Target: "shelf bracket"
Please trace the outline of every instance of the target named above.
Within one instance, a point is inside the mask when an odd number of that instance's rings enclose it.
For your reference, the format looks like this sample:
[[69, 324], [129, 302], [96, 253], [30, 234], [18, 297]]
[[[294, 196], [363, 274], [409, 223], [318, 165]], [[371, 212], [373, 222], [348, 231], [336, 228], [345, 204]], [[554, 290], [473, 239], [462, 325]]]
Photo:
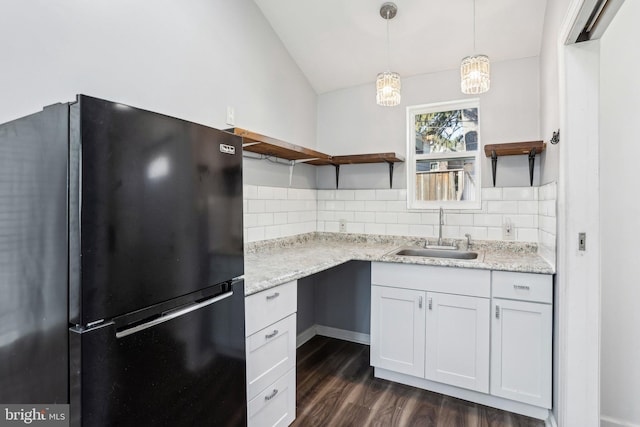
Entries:
[[390, 189], [392, 189], [393, 181], [393, 180], [394, 162], [387, 162], [389, 167], [389, 175]]
[[535, 163], [536, 149], [532, 148], [528, 155], [529, 161], [529, 163], [530, 185], [533, 186], [534, 167]]
[[291, 187], [294, 168], [295, 165], [299, 163], [303, 163], [315, 160], [318, 160], [318, 158], [308, 158], [310, 159], [290, 160], [289, 165], [289, 187]]
[[493, 185], [495, 188], [496, 184], [496, 180], [497, 164], [497, 154], [495, 150], [492, 150], [491, 153], [492, 174], [493, 181]]

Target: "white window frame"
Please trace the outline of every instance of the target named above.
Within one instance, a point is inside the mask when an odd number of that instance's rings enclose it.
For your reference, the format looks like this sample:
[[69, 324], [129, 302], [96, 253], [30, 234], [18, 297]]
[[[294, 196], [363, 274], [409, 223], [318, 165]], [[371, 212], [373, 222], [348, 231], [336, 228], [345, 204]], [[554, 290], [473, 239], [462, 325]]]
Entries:
[[[407, 184], [407, 209], [412, 210], [430, 210], [442, 208], [447, 209], [481, 209], [482, 154], [483, 148], [481, 142], [480, 119], [481, 115], [479, 98], [468, 99], [437, 103], [408, 106], [406, 110], [407, 122], [407, 154], [406, 158]], [[421, 114], [462, 109], [467, 108], [477, 108], [478, 113], [477, 146], [476, 152], [470, 152], [458, 153], [454, 152], [444, 153], [437, 153], [417, 156], [415, 152], [415, 115]], [[416, 157], [432, 159], [474, 158], [477, 183], [475, 190], [475, 201], [460, 201], [454, 200], [444, 201], [416, 201]]]

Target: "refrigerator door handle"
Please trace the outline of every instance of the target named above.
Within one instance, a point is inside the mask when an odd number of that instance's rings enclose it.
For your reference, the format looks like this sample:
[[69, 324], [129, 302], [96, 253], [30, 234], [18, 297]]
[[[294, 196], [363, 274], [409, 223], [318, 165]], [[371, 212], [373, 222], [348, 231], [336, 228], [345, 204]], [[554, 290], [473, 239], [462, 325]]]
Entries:
[[233, 290], [198, 303], [186, 307], [178, 310], [173, 311], [147, 322], [116, 332], [116, 338], [122, 338], [165, 322], [182, 316], [189, 313], [227, 298], [233, 295]]

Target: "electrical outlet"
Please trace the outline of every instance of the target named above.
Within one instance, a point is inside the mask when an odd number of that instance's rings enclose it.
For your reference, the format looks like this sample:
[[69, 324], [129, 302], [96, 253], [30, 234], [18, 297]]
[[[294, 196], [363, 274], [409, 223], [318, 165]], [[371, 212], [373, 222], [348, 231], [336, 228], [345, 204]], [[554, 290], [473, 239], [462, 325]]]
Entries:
[[347, 223], [345, 219], [341, 219], [339, 222], [339, 231], [342, 232], [346, 232], [346, 223]]
[[515, 236], [515, 230], [514, 226], [509, 218], [506, 218], [503, 224], [503, 240], [514, 240]]
[[226, 117], [226, 124], [232, 126], [236, 125], [235, 124], [235, 111], [233, 106], [227, 106]]

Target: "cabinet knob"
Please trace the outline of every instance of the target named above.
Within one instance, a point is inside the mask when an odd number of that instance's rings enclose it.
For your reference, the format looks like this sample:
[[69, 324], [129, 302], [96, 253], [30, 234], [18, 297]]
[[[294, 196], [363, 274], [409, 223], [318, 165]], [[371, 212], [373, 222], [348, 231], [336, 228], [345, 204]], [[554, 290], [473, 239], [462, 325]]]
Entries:
[[274, 389], [269, 395], [265, 396], [265, 401], [268, 401], [274, 398], [278, 393], [278, 389]]
[[275, 292], [275, 293], [271, 295], [267, 295], [266, 298], [267, 300], [271, 300], [276, 298], [280, 296], [281, 295], [277, 292]]
[[265, 337], [266, 339], [270, 339], [276, 336], [279, 332], [278, 330], [274, 330], [271, 334], [266, 334]]

